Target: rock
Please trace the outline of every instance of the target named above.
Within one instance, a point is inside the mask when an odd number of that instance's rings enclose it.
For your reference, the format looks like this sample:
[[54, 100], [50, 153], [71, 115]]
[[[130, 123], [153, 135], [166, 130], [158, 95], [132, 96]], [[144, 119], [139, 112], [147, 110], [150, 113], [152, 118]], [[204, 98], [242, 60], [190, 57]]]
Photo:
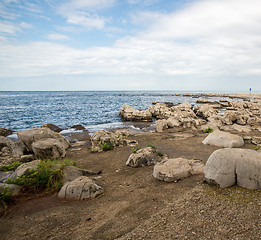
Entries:
[[237, 135], [232, 134], [230, 133], [217, 130], [215, 130], [215, 131], [209, 134], [202, 142], [202, 143], [219, 147], [232, 148], [241, 147], [244, 145], [244, 141], [242, 137]]
[[78, 168], [74, 166], [65, 166], [63, 170], [63, 182], [64, 184], [68, 182], [70, 182], [81, 176], [85, 176], [86, 172], [85, 170]]
[[17, 142], [16, 143], [11, 140], [10, 139], [6, 137], [0, 136], [0, 151], [4, 152], [9, 155], [16, 157], [19, 157], [24, 154], [23, 153], [24, 149], [21, 143]]
[[6, 183], [10, 178], [10, 180], [15, 178], [15, 174], [14, 171], [9, 171], [1, 172], [0, 170], [0, 183]]
[[40, 160], [34, 160], [34, 161], [27, 163], [21, 164], [15, 171], [15, 177], [20, 177], [21, 175], [29, 173], [30, 171], [34, 169], [35, 170], [36, 170], [40, 162]]
[[76, 130], [85, 130], [87, 129], [83, 126], [78, 124], [79, 125], [74, 125], [70, 128], [72, 128]]
[[238, 117], [236, 113], [237, 112], [231, 111], [226, 111], [224, 115], [221, 119], [222, 123], [227, 125], [231, 125], [236, 122]]
[[170, 182], [177, 181], [181, 179], [186, 178], [192, 175], [204, 174], [204, 165], [202, 162], [195, 160], [190, 160], [182, 158], [175, 158], [173, 159], [168, 159], [162, 162], [158, 163], [154, 166], [153, 175], [156, 179], [165, 181], [166, 182]]
[[167, 119], [167, 124], [169, 128], [178, 127], [181, 125], [181, 124], [179, 120], [173, 117], [171, 117]]
[[232, 130], [240, 132], [247, 133], [251, 132], [251, 128], [248, 126], [242, 126], [237, 124], [233, 124], [231, 127], [230, 125], [222, 127], [222, 130]]
[[10, 196], [17, 196], [19, 193], [22, 187], [17, 185], [13, 184], [0, 183], [0, 194], [5, 193], [7, 188], [8, 188], [10, 192]]
[[222, 188], [230, 187], [234, 185], [238, 185], [244, 188], [251, 189], [261, 189], [261, 153], [252, 150], [244, 149], [232, 149], [226, 148], [217, 150], [213, 153], [211, 155], [207, 161], [204, 171], [206, 180], [210, 183], [218, 184]]
[[204, 105], [199, 105], [195, 106], [194, 111], [195, 112], [197, 116], [202, 117], [206, 119], [210, 117], [216, 116], [218, 111], [211, 106], [207, 104], [202, 104]]
[[55, 125], [51, 123], [46, 123], [42, 125], [41, 128], [49, 128], [49, 129], [58, 133], [62, 131], [62, 129]]
[[127, 166], [136, 167], [148, 166], [153, 165], [156, 163], [154, 162], [160, 161], [161, 158], [159, 157], [158, 153], [154, 148], [150, 147], [146, 147], [137, 151], [136, 153], [132, 153], [129, 157], [126, 163]]
[[28, 155], [23, 155], [20, 157], [20, 161], [25, 163], [26, 162], [30, 162], [34, 160], [35, 160], [35, 156], [32, 154], [26, 154]]
[[148, 110], [142, 110], [136, 109], [128, 105], [124, 104], [121, 109], [119, 114], [126, 120], [129, 121], [152, 121], [152, 115], [150, 111]]
[[199, 99], [195, 102], [197, 103], [201, 103], [202, 105], [202, 103], [207, 104], [216, 104], [217, 102], [213, 100], [201, 99]]
[[32, 144], [37, 141], [42, 140], [49, 138], [57, 139], [60, 142], [64, 149], [66, 149], [70, 147], [70, 144], [68, 140], [67, 140], [62, 136], [58, 133], [53, 131], [48, 128], [35, 128], [37, 129], [32, 129], [24, 131], [18, 132], [17, 134], [19, 139], [28, 151], [31, 152], [33, 151]]
[[0, 128], [0, 136], [2, 136], [7, 137], [7, 136], [12, 134], [14, 132], [12, 130], [4, 128]]
[[261, 137], [258, 137], [254, 136], [252, 137], [251, 138], [251, 142], [256, 145], [261, 145]]
[[65, 147], [64, 146], [59, 139], [49, 138], [45, 138], [47, 139], [39, 140], [37, 141], [32, 143], [32, 149], [34, 153], [35, 156], [42, 159], [46, 159], [50, 158], [53, 159], [64, 158], [66, 155]]
[[123, 145], [126, 145], [131, 142], [127, 141], [127, 137], [129, 136], [129, 133], [125, 131], [116, 131], [115, 133], [103, 130], [100, 130], [96, 132], [91, 136], [92, 149], [96, 151], [100, 151], [105, 150], [104, 148], [105, 144], [112, 146], [112, 148]]
[[68, 199], [83, 200], [97, 197], [103, 193], [103, 189], [99, 186], [91, 179], [85, 176], [81, 176], [70, 182], [67, 182], [62, 188], [58, 194], [58, 197]]
[[168, 124], [166, 119], [161, 119], [163, 120], [157, 120], [156, 123], [156, 131], [159, 132], [163, 132], [163, 130], [168, 128]]

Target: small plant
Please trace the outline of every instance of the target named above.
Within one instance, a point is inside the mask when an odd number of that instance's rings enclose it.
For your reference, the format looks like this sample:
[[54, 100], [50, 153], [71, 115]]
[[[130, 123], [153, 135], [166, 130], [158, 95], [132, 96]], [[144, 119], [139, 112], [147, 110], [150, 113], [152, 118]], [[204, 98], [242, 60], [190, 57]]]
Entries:
[[156, 147], [150, 144], [148, 144], [147, 147], [150, 147], [156, 150]]
[[133, 154], [134, 153], [136, 153], [139, 149], [140, 151], [140, 148], [134, 147], [132, 147]]
[[259, 149], [259, 147], [256, 147], [252, 150], [258, 151]]
[[9, 201], [10, 199], [10, 189], [7, 187], [5, 187], [3, 192], [1, 193], [0, 194], [0, 200], [5, 206], [5, 203]]
[[109, 143], [104, 143], [103, 147], [102, 145], [101, 148], [103, 151], [108, 151], [113, 149], [114, 148], [113, 144]]
[[20, 161], [15, 161], [17, 162], [14, 162], [9, 165], [4, 165], [0, 167], [0, 171], [5, 171], [3, 172], [15, 170], [16, 168], [22, 164]]
[[158, 152], [158, 156], [162, 157], [163, 155], [164, 157], [164, 154], [160, 152]]
[[90, 151], [91, 153], [95, 153], [99, 151], [95, 148], [91, 148]]
[[204, 129], [203, 132], [204, 133], [212, 133], [213, 131], [213, 129], [211, 128], [206, 128], [208, 129]]

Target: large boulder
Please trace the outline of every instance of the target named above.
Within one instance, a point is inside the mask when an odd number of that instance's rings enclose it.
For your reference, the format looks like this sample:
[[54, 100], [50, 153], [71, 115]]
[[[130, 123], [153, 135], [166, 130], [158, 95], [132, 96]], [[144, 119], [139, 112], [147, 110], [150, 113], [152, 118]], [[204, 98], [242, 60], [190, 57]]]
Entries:
[[22, 131], [17, 133], [19, 139], [23, 144], [28, 151], [30, 152], [34, 151], [33, 150], [32, 144], [40, 140], [44, 140], [48, 138], [49, 139], [50, 138], [57, 139], [60, 143], [63, 148], [66, 149], [70, 147], [70, 145], [69, 141], [64, 138], [63, 136], [58, 133], [53, 131], [48, 128], [34, 128], [36, 129], [25, 130], [27, 131]]
[[66, 156], [66, 152], [64, 144], [58, 139], [52, 138], [47, 138], [45, 139], [39, 140], [35, 142], [32, 143], [32, 149], [34, 153], [35, 156], [42, 159], [47, 159], [49, 158], [54, 159], [63, 158]]
[[242, 137], [237, 135], [232, 134], [230, 133], [217, 130], [215, 130], [215, 131], [209, 134], [202, 142], [202, 143], [219, 147], [232, 148], [241, 147], [244, 145], [244, 141]]
[[204, 174], [204, 164], [201, 162], [197, 160], [190, 160], [182, 158], [175, 158], [173, 159], [168, 159], [162, 162], [158, 163], [154, 166], [153, 175], [156, 179], [165, 181], [166, 182], [170, 182], [177, 181], [181, 179], [186, 178], [192, 175]]
[[202, 104], [204, 105], [199, 105], [195, 106], [194, 111], [195, 112], [197, 116], [202, 117], [206, 119], [210, 117], [216, 116], [218, 111], [211, 106], [207, 104]]
[[146, 147], [146, 148], [141, 149], [136, 152], [131, 154], [128, 159], [126, 163], [127, 166], [136, 167], [148, 166], [153, 165], [158, 161], [161, 159], [158, 153], [155, 148], [150, 147]]
[[152, 121], [152, 115], [150, 111], [148, 110], [142, 110], [136, 109], [128, 105], [124, 104], [121, 109], [119, 114], [126, 120], [129, 121]]
[[168, 124], [166, 119], [160, 119], [162, 120], [157, 120], [156, 123], [156, 131], [159, 132], [163, 132], [163, 130], [168, 128]]
[[10, 194], [10, 196], [17, 196], [19, 194], [22, 187], [18, 185], [14, 184], [0, 183], [0, 194], [3, 194], [7, 192], [7, 190]]
[[62, 188], [58, 194], [58, 197], [61, 198], [79, 200], [83, 200], [97, 197], [103, 193], [103, 191], [102, 187], [98, 186], [93, 180], [85, 176], [81, 176], [70, 182], [67, 182]]
[[49, 129], [58, 133], [62, 131], [62, 129], [55, 125], [51, 123], [46, 123], [42, 125], [41, 128], [49, 128]]
[[217, 184], [222, 188], [231, 187], [229, 186], [238, 185], [244, 188], [251, 189], [261, 189], [261, 153], [253, 150], [245, 149], [234, 149], [226, 148], [217, 150], [213, 153], [211, 155], [207, 161], [204, 171], [206, 180], [211, 183]]

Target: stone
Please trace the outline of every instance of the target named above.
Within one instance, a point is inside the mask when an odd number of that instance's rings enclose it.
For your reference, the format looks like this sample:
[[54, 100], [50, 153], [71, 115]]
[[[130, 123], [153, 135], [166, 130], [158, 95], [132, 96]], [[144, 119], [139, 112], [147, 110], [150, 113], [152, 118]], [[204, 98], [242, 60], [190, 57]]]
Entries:
[[8, 138], [3, 136], [0, 136], [0, 151], [4, 151], [10, 155], [12, 156], [19, 157], [22, 155], [23, 155], [24, 149], [21, 143], [17, 142], [14, 142]]
[[0, 184], [0, 194], [4, 193], [6, 192], [6, 188], [8, 188], [10, 192], [10, 196], [17, 196], [19, 194], [22, 187], [18, 185], [13, 184], [1, 183]]
[[129, 121], [152, 121], [152, 115], [150, 111], [148, 110], [142, 110], [136, 109], [128, 105], [124, 104], [121, 109], [119, 114], [126, 120]]
[[78, 131], [81, 130], [85, 130], [87, 129], [83, 126], [79, 124], [75, 125], [72, 125], [74, 126], [70, 127]]
[[211, 106], [207, 104], [201, 104], [203, 105], [198, 105], [194, 107], [194, 112], [195, 112], [197, 116], [202, 117], [206, 119], [210, 117], [216, 116], [218, 111]]
[[234, 149], [226, 148], [224, 149], [219, 149], [212, 153], [207, 161], [204, 171], [205, 177], [208, 182], [218, 184], [222, 188], [231, 187], [229, 186], [237, 185], [249, 189], [261, 189], [261, 153], [253, 150], [245, 149]]
[[42, 159], [46, 159], [50, 158], [53, 159], [64, 158], [66, 155], [66, 151], [64, 146], [59, 139], [50, 138], [46, 138], [46, 139], [39, 140], [35, 142], [32, 143], [32, 149], [34, 153], [35, 156]]
[[202, 142], [204, 144], [213, 145], [213, 146], [229, 148], [238, 148], [243, 146], [244, 145], [244, 141], [242, 137], [237, 135], [232, 134], [230, 133], [217, 130], [215, 130], [215, 131], [209, 134]]
[[250, 127], [249, 126], [245, 126], [239, 125], [235, 123], [235, 124], [222, 127], [222, 130], [232, 130], [244, 133], [248, 133], [252, 131]]
[[197, 160], [190, 160], [183, 158], [176, 158], [172, 159], [168, 159], [159, 163], [158, 163], [154, 166], [153, 175], [156, 179], [161, 180], [166, 182], [170, 182], [177, 181], [190, 176], [193, 175], [203, 174], [204, 172], [204, 165], [201, 161]]
[[84, 200], [97, 197], [104, 193], [103, 188], [98, 185], [91, 179], [85, 176], [81, 176], [70, 182], [67, 182], [61, 189], [58, 194], [58, 197], [61, 198], [79, 200]]
[[157, 120], [156, 123], [156, 131], [159, 132], [164, 132], [162, 131], [168, 128], [168, 124], [166, 119], [161, 119], [163, 120]]
[[32, 170], [36, 170], [40, 162], [40, 160], [34, 160], [34, 161], [27, 163], [21, 164], [15, 171], [15, 177], [20, 177], [21, 175], [29, 173]]
[[49, 129], [58, 133], [62, 131], [62, 129], [55, 125], [51, 123], [46, 123], [42, 125], [41, 128], [49, 128]]
[[173, 117], [171, 117], [167, 119], [167, 124], [169, 128], [178, 127], [181, 125], [181, 124], [179, 120]]
[[37, 141], [42, 140], [49, 138], [57, 139], [60, 142], [64, 149], [66, 149], [70, 147], [70, 144], [68, 140], [58, 133], [53, 131], [48, 128], [34, 128], [36, 129], [25, 130], [27, 131], [22, 131], [17, 133], [18, 137], [21, 142], [29, 152], [33, 152], [32, 144]]
[[63, 182], [64, 184], [68, 182], [70, 182], [81, 176], [85, 176], [86, 175], [86, 171], [82, 169], [78, 168], [74, 166], [65, 166], [63, 170]]
[[4, 172], [0, 171], [0, 183], [5, 183], [9, 180], [11, 180], [15, 178], [15, 174], [14, 171], [6, 171]]
[[7, 137], [7, 136], [12, 134], [14, 132], [10, 129], [2, 128], [0, 126], [0, 136], [2, 136]]
[[128, 159], [126, 163], [127, 166], [136, 167], [140, 167], [154, 165], [158, 160], [159, 162], [161, 158], [159, 157], [158, 153], [155, 148], [150, 147], [146, 147], [146, 148], [141, 149], [136, 152], [131, 154]]

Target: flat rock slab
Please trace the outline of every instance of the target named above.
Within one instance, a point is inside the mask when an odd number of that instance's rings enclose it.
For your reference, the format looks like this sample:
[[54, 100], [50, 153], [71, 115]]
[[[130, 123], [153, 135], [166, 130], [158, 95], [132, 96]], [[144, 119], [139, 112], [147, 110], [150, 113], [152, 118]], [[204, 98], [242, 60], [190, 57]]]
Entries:
[[85, 176], [82, 176], [70, 182], [68, 182], [63, 186], [58, 195], [59, 198], [71, 199], [78, 200], [83, 200], [97, 197], [103, 193], [103, 191], [102, 187], [98, 186], [93, 180]]
[[214, 146], [228, 148], [238, 148], [243, 146], [244, 145], [244, 141], [242, 137], [237, 135], [232, 134], [230, 133], [217, 130], [215, 130], [215, 131], [209, 134], [202, 142], [204, 144], [212, 145]]
[[162, 162], [157, 164], [154, 166], [153, 175], [156, 179], [162, 180], [167, 182], [171, 182], [180, 180], [184, 178], [186, 178], [192, 175], [204, 174], [204, 165], [201, 161], [197, 160], [190, 160], [183, 158], [175, 158], [173, 159], [168, 159]]
[[253, 150], [245, 149], [234, 149], [226, 148], [224, 149], [220, 149], [211, 154], [206, 164], [204, 171], [205, 177], [208, 182], [218, 184], [222, 188], [231, 187], [229, 186], [237, 185], [249, 189], [261, 189], [261, 153]]

